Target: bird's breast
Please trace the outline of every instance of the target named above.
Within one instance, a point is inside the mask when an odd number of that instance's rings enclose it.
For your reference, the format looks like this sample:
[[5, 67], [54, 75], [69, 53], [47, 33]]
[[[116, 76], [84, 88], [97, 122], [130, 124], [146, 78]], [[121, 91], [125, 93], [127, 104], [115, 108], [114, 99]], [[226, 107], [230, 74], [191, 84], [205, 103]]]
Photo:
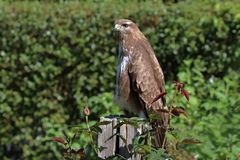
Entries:
[[130, 61], [130, 57], [128, 56], [123, 56], [120, 64], [119, 65], [120, 74], [124, 72], [125, 71], [126, 71], [127, 66], [128, 66]]
[[125, 85], [129, 83], [128, 81], [127, 83], [128, 79], [128, 68], [131, 60], [131, 56], [128, 54], [124, 54], [124, 53], [126, 49], [121, 45], [119, 46], [118, 59], [117, 71], [116, 80], [116, 93], [117, 97], [121, 97], [124, 93], [122, 93], [125, 89], [123, 88], [129, 87]]
[[123, 54], [128, 51], [127, 50], [127, 49], [122, 46], [119, 46], [118, 60], [117, 73], [117, 78], [120, 78], [121, 74], [126, 71], [131, 59], [131, 55], [127, 54]]

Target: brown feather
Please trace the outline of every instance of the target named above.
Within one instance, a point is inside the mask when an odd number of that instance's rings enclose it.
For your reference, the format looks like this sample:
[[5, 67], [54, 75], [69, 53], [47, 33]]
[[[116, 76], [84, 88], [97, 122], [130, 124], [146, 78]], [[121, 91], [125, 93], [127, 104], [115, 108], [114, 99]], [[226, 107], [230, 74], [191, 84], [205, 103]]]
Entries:
[[[138, 28], [136, 24], [131, 21], [122, 19], [116, 22], [117, 26], [120, 31], [120, 42], [119, 57], [125, 57], [129, 58], [129, 60], [124, 71], [121, 72], [119, 76], [117, 76], [117, 84], [119, 87], [117, 88], [118, 98], [123, 104], [126, 109], [139, 115], [144, 112], [146, 118], [148, 116], [146, 110], [148, 104], [149, 104], [161, 93], [165, 92], [164, 85], [164, 76], [161, 68], [151, 46], [146, 38]], [[165, 130], [160, 128], [160, 133], [156, 135], [157, 140], [156, 144], [159, 148], [162, 145], [165, 134]], [[153, 109], [157, 110], [165, 106], [165, 97], [163, 97], [158, 100], [152, 104]], [[154, 122], [163, 127], [166, 127], [168, 123], [168, 113], [161, 113], [162, 120]], [[126, 62], [120, 60], [118, 65], [122, 65]], [[122, 24], [130, 25], [126, 27], [126, 26]]]

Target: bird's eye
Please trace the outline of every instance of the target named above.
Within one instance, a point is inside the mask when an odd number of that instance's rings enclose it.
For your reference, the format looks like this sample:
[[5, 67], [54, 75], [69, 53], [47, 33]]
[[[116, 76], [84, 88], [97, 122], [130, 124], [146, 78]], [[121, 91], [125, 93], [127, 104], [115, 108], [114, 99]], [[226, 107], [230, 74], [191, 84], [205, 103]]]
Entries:
[[129, 25], [125, 23], [121, 25], [124, 27], [127, 28]]

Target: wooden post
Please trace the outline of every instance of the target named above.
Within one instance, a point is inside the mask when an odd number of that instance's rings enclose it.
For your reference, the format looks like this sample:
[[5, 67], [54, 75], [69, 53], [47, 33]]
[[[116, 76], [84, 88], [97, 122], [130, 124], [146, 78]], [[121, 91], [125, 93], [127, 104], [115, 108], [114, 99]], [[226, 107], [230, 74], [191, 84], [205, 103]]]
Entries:
[[[123, 157], [128, 160], [141, 160], [141, 156], [139, 155], [132, 155], [129, 152], [132, 148], [133, 139], [138, 132], [142, 132], [142, 127], [138, 128], [138, 129], [133, 127], [133, 126], [125, 124], [118, 128], [114, 129], [114, 125], [115, 127], [120, 121], [119, 117], [114, 116], [112, 117], [103, 117], [99, 120], [102, 121], [110, 121], [111, 123], [104, 125], [100, 126], [102, 130], [102, 133], [98, 135], [98, 147], [104, 147], [105, 149], [97, 154], [99, 157], [104, 159], [114, 155], [119, 155]], [[120, 136], [124, 138], [126, 141], [124, 142]], [[112, 136], [115, 135], [117, 136]]]
[[101, 125], [100, 127], [102, 130], [102, 134], [101, 132], [98, 136], [98, 148], [100, 147], [104, 147], [105, 149], [97, 154], [101, 158], [106, 158], [110, 156], [115, 155], [116, 151], [116, 136], [115, 136], [110, 139], [109, 139], [112, 135], [116, 134], [117, 130], [115, 129], [114, 131], [113, 127], [117, 124], [117, 119], [115, 118], [113, 119], [101, 117], [100, 121], [108, 121], [112, 122], [106, 125]]

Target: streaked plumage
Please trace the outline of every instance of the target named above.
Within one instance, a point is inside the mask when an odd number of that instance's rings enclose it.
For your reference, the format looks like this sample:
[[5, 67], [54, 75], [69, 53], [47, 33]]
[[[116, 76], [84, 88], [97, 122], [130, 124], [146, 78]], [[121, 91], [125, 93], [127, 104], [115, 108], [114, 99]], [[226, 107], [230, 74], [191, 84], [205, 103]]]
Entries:
[[[118, 66], [117, 68], [116, 89], [116, 93], [115, 97], [118, 103], [123, 107], [129, 111], [134, 113], [142, 117], [147, 118], [147, 105], [152, 102], [154, 98], [165, 91], [164, 86], [164, 76], [161, 68], [151, 46], [146, 38], [143, 34], [138, 28], [136, 24], [129, 20], [125, 19], [120, 19], [115, 22], [115, 30], [117, 30], [119, 34]], [[165, 106], [165, 96], [157, 101], [151, 106], [156, 110]], [[162, 114], [162, 120], [160, 124], [162, 126], [166, 126], [168, 123], [168, 117], [166, 114]], [[163, 140], [164, 132], [161, 136], [161, 141]]]

